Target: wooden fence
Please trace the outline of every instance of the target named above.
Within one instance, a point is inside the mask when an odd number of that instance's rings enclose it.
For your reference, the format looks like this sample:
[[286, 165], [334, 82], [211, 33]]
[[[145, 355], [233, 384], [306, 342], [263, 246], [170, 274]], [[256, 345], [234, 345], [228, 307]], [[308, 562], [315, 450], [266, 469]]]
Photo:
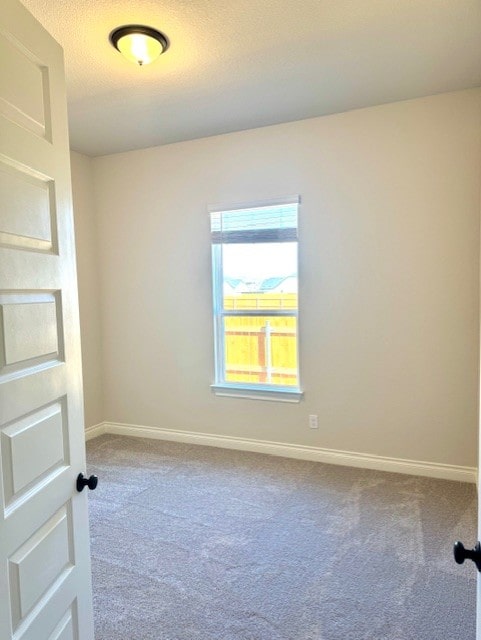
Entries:
[[[297, 318], [293, 316], [227, 316], [225, 323], [226, 380], [232, 382], [248, 382], [294, 386], [298, 385], [297, 374]], [[224, 309], [249, 310], [261, 310], [265, 311], [273, 309], [297, 310], [297, 294], [265, 294], [253, 293], [224, 297]]]

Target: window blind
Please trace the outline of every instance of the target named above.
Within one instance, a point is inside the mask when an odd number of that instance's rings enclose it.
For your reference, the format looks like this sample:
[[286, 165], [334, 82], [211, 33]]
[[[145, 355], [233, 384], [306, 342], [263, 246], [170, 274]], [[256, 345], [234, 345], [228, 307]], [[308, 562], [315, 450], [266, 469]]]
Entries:
[[285, 204], [211, 212], [211, 239], [213, 244], [289, 242], [297, 241], [297, 231], [298, 201]]

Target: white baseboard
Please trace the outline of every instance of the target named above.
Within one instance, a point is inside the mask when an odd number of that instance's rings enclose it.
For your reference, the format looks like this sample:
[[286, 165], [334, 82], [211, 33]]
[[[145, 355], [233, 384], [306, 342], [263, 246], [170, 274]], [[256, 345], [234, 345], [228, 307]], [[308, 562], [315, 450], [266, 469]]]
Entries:
[[98, 423], [100, 424], [90, 426], [85, 428], [85, 440], [87, 441], [94, 438], [106, 433], [106, 423]]
[[193, 444], [262, 453], [279, 456], [368, 469], [473, 483], [477, 482], [477, 468], [386, 457], [346, 451], [299, 445], [210, 434], [118, 423], [105, 422], [86, 429], [86, 440], [105, 433], [146, 438], [158, 439]]

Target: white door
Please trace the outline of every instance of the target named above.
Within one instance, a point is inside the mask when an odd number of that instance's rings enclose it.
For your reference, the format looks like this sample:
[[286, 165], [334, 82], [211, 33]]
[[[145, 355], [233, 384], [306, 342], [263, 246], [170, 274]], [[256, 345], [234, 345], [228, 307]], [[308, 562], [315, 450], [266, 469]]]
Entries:
[[93, 640], [93, 624], [86, 491], [76, 492], [76, 476], [85, 469], [80, 348], [66, 106], [62, 49], [17, 0], [1, 0], [0, 23], [0, 640]]

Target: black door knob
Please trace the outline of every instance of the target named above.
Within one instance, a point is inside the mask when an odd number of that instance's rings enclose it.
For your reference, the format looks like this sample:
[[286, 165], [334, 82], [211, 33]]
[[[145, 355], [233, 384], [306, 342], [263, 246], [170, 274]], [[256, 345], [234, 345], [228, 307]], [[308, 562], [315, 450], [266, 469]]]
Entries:
[[89, 478], [83, 477], [85, 476], [81, 473], [77, 476], [76, 487], [78, 492], [82, 492], [86, 485], [90, 490], [94, 490], [97, 486], [98, 482], [98, 477], [92, 474]]
[[475, 547], [471, 550], [465, 548], [461, 542], [457, 541], [454, 545], [454, 558], [457, 564], [464, 564], [465, 559], [469, 559], [473, 561], [476, 565], [477, 569], [481, 572], [481, 545], [479, 541], [476, 543]]

